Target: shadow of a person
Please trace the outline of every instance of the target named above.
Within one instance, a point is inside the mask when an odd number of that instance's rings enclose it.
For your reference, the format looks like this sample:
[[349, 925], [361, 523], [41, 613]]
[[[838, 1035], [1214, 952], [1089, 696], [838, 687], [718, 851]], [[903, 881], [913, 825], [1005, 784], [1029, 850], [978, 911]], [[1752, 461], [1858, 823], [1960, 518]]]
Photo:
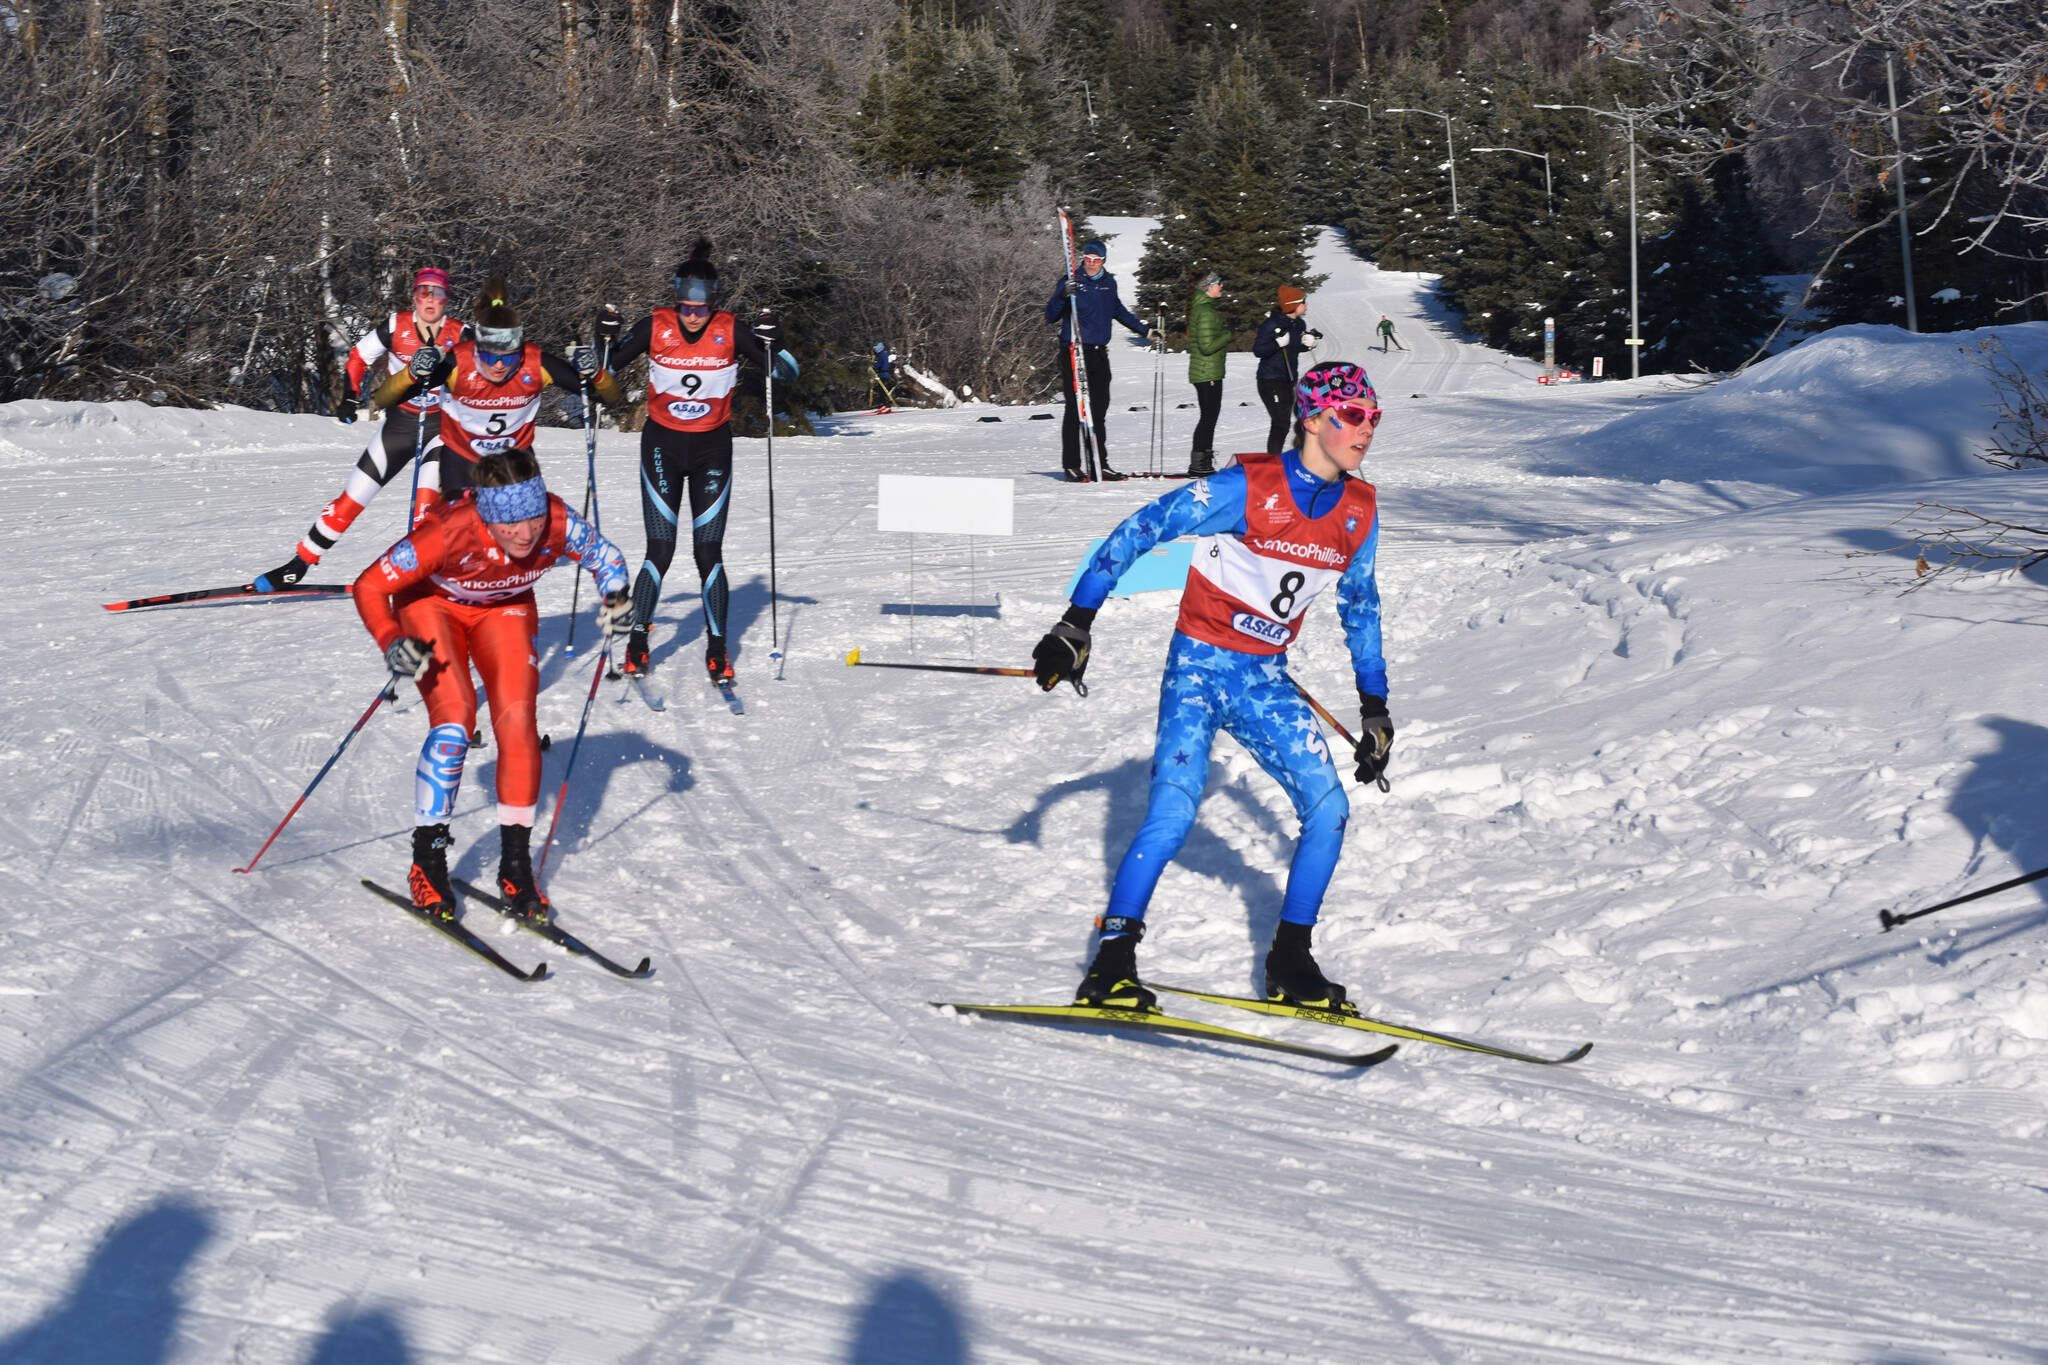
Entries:
[[861, 1311], [847, 1355], [847, 1365], [966, 1365], [970, 1358], [964, 1318], [944, 1293], [920, 1274], [902, 1270], [879, 1284]]
[[[1106, 903], [1118, 867], [1141, 827], [1149, 799], [1150, 759], [1131, 759], [1111, 769], [1056, 784], [1041, 792], [1031, 807], [1002, 832], [1009, 843], [1041, 843], [1045, 816], [1054, 807], [1072, 797], [1100, 791], [1105, 797], [1103, 895]], [[1239, 889], [1248, 907], [1247, 934], [1254, 951], [1254, 977], [1279, 920], [1281, 897], [1257, 894], [1256, 887], [1271, 883], [1271, 873], [1251, 865], [1243, 854], [1207, 828], [1199, 816], [1174, 860], [1180, 867]], [[1298, 831], [1288, 828], [1239, 784], [1227, 780], [1219, 783], [1213, 766], [1202, 804], [1218, 798], [1229, 800], [1269, 834], [1291, 840]], [[1082, 948], [1082, 962], [1092, 956], [1095, 947], [1092, 927]]]
[[[728, 650], [736, 666], [741, 659], [748, 633], [770, 614], [770, 592], [766, 575], [756, 575], [744, 582], [732, 581], [726, 615]], [[701, 592], [686, 598], [690, 608], [679, 618], [666, 618], [657, 611], [654, 632], [659, 637], [665, 624], [674, 623], [665, 641], [658, 640], [649, 656], [656, 669], [694, 644], [700, 647], [704, 639], [705, 621]], [[776, 595], [781, 623], [788, 624], [798, 606], [815, 604], [817, 599], [778, 591]], [[761, 647], [761, 657], [765, 659], [768, 649]]]
[[390, 1311], [373, 1310], [366, 1312], [338, 1312], [330, 1317], [327, 1330], [307, 1360], [305, 1365], [410, 1365], [413, 1356], [400, 1325]]
[[[2048, 727], [1996, 715], [1979, 722], [1998, 739], [1998, 748], [1975, 759], [1950, 800], [1950, 811], [1972, 837], [1975, 848], [1969, 871], [2010, 875], [2009, 869], [2031, 871], [2048, 859], [2048, 834], [2036, 815], [2048, 794]], [[1938, 956], [1937, 961], [1951, 961], [2048, 919], [2048, 879], [2031, 884], [2035, 902], [2022, 922], [2014, 924], [2010, 912], [1995, 923], [1961, 929], [1955, 941]], [[2010, 894], [2016, 904], [2019, 888]], [[1955, 916], [1962, 907], [1944, 913]]]
[[157, 1365], [172, 1358], [185, 1298], [178, 1285], [187, 1268], [214, 1233], [210, 1217], [194, 1204], [171, 1198], [113, 1228], [94, 1252], [65, 1301], [36, 1323], [0, 1341], [0, 1361], [8, 1365]]
[[[554, 835], [553, 858], [560, 858], [567, 850], [603, 840], [666, 797], [692, 788], [691, 758], [633, 731], [591, 732], [585, 734]], [[662, 764], [666, 771], [661, 787], [631, 810], [618, 813], [595, 833], [612, 780], [625, 769], [648, 762]], [[560, 788], [572, 743], [552, 745], [544, 760], [540, 806], [533, 841], [533, 855], [537, 865], [553, 813], [551, 798]], [[451, 870], [453, 875], [482, 885], [491, 880], [482, 876], [487, 866], [494, 878], [498, 848], [496, 839], [488, 837], [469, 843]], [[495, 788], [495, 759], [474, 775], [481, 791], [490, 792]]]

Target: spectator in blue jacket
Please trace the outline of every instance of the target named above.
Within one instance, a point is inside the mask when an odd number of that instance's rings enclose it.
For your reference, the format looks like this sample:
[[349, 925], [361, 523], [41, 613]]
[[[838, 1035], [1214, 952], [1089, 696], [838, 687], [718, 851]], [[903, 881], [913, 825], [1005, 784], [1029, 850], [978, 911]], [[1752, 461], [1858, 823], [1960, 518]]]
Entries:
[[1251, 350], [1259, 360], [1256, 378], [1259, 395], [1271, 418], [1267, 452], [1276, 456], [1285, 448], [1293, 413], [1293, 395], [1303, 352], [1315, 348], [1322, 336], [1305, 323], [1305, 295], [1298, 287], [1283, 285], [1277, 289], [1276, 306], [1260, 326]]
[[1107, 351], [1113, 321], [1142, 336], [1152, 338], [1152, 329], [1120, 302], [1115, 277], [1105, 270], [1106, 246], [1101, 239], [1089, 239], [1082, 247], [1081, 271], [1072, 277], [1063, 276], [1045, 309], [1046, 322], [1060, 324], [1060, 363], [1066, 407], [1062, 428], [1062, 463], [1068, 482], [1088, 481], [1080, 460], [1080, 426], [1077, 410], [1070, 316], [1077, 313], [1097, 462], [1102, 479], [1112, 480], [1126, 477], [1110, 468], [1106, 456], [1106, 419], [1111, 375]]

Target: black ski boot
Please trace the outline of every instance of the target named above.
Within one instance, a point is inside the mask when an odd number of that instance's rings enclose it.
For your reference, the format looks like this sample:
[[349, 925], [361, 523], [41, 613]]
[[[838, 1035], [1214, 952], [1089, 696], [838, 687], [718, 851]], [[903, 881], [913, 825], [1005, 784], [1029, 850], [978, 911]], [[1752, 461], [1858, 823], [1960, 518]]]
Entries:
[[437, 920], [452, 921], [456, 918], [456, 902], [449, 884], [446, 853], [452, 842], [448, 825], [415, 826], [412, 861], [408, 876], [408, 885], [413, 906], [418, 913]]
[[1188, 474], [1188, 478], [1201, 478], [1213, 475], [1216, 471], [1214, 451], [1210, 450], [1192, 451]]
[[538, 891], [530, 858], [530, 827], [516, 824], [501, 825], [501, 854], [498, 877], [500, 893], [511, 913], [529, 922], [546, 923], [552, 919], [552, 906]]
[[1120, 481], [1126, 480], [1129, 476], [1112, 468], [1105, 459], [1098, 459], [1098, 471], [1100, 480], [1105, 482]]
[[1279, 925], [1265, 962], [1265, 987], [1267, 1000], [1289, 1004], [1328, 1009], [1340, 1009], [1346, 1002], [1346, 988], [1326, 979], [1310, 951], [1311, 926], [1283, 921]]
[[303, 580], [312, 567], [296, 553], [287, 563], [256, 578], [252, 584], [258, 593], [268, 593], [295, 586]]
[[1108, 917], [1098, 921], [1100, 935], [1095, 956], [1075, 995], [1074, 1004], [1125, 1009], [1149, 1010], [1155, 1007], [1156, 995], [1140, 983], [1135, 962], [1135, 949], [1144, 932], [1144, 921], [1125, 917]]
[[709, 680], [715, 685], [734, 682], [735, 675], [728, 656], [724, 636], [709, 636], [707, 644], [706, 666]]
[[644, 676], [650, 672], [648, 633], [646, 629], [634, 628], [629, 634], [622, 661], [619, 666], [621, 671], [627, 675]]

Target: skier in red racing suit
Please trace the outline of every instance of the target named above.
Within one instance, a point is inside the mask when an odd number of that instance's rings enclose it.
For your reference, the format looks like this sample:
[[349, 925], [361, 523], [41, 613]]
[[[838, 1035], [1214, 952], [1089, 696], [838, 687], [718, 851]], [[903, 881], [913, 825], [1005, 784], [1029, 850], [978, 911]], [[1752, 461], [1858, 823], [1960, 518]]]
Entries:
[[417, 763], [416, 818], [409, 883], [414, 908], [424, 916], [453, 920], [456, 907], [448, 882], [449, 827], [478, 710], [473, 661], [490, 697], [493, 735], [500, 751], [495, 777], [501, 834], [500, 890], [515, 914], [545, 921], [552, 911], [535, 884], [529, 846], [539, 795], [541, 759], [535, 711], [539, 675], [533, 643], [538, 616], [532, 585], [558, 563], [573, 563], [594, 575], [601, 598], [598, 626], [609, 639], [631, 629], [632, 609], [622, 553], [545, 488], [532, 451], [515, 448], [485, 456], [473, 465], [472, 494], [429, 507], [412, 530], [359, 576], [351, 589], [360, 615], [394, 674], [414, 679], [426, 704], [430, 727]]

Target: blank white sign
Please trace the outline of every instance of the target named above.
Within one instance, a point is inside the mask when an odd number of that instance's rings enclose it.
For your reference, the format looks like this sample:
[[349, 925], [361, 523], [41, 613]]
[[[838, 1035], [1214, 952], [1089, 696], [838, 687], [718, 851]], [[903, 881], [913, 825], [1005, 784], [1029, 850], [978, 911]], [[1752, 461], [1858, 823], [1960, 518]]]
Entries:
[[878, 531], [886, 532], [931, 533], [982, 536], [1008, 536], [1013, 534], [1014, 480], [928, 476], [880, 475], [878, 481]]

